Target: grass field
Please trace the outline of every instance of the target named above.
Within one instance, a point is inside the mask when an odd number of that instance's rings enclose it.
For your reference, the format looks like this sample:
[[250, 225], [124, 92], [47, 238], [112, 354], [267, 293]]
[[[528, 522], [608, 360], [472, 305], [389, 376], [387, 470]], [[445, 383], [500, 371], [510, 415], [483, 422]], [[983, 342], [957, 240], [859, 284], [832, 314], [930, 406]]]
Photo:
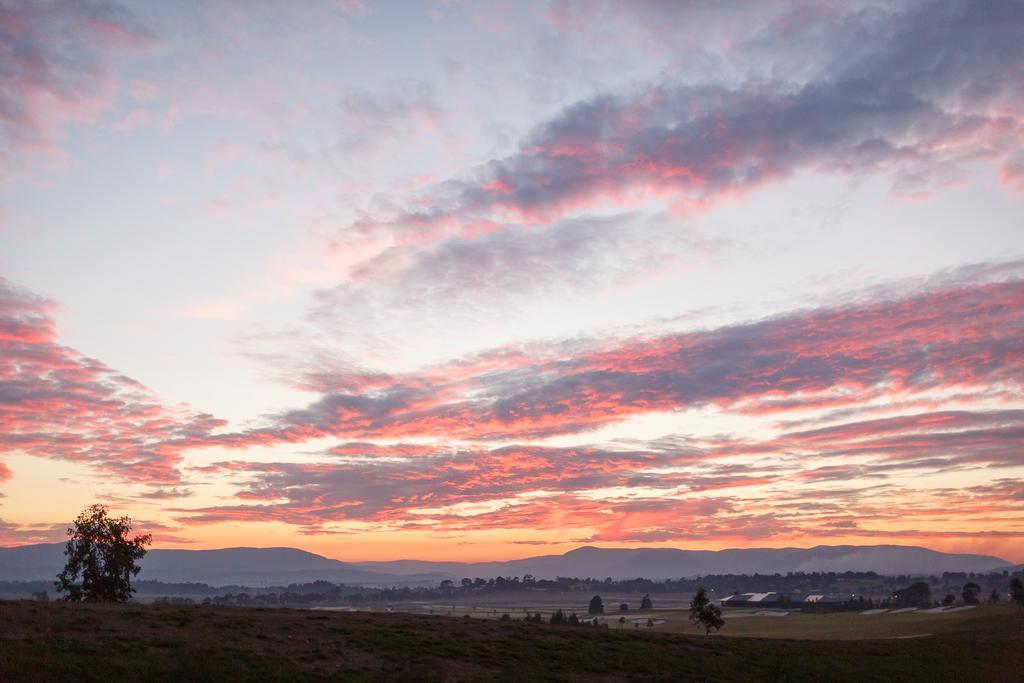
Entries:
[[[911, 640], [792, 640], [740, 637], [707, 637], [646, 631], [623, 631], [404, 614], [356, 613], [270, 609], [0, 602], [0, 681], [269, 680], [700, 680], [735, 681], [810, 680], [849, 681], [1019, 681], [1024, 667], [1024, 616], [1008, 608], [973, 611], [967, 616], [947, 621], [945, 630], [928, 623], [936, 635]], [[803, 634], [824, 627], [832, 617], [841, 633], [848, 615], [803, 615], [790, 626]], [[756, 618], [731, 620], [734, 629], [756, 631]]]
[[[905, 638], [926, 635], [950, 635], [963, 634], [985, 629], [993, 620], [1002, 620], [1005, 616], [1013, 617], [1016, 610], [1008, 605], [998, 606], [983, 605], [972, 610], [947, 613], [933, 613], [863, 614], [856, 612], [826, 613], [822, 614], [791, 612], [784, 616], [760, 616], [752, 612], [725, 612], [726, 625], [720, 635], [734, 637], [758, 637], [784, 639], [851, 640], [886, 638]], [[691, 633], [696, 632], [685, 611], [666, 611], [657, 613], [658, 618], [666, 619], [666, 623], [655, 627], [656, 631]], [[1024, 628], [1022, 619], [1019, 628]]]

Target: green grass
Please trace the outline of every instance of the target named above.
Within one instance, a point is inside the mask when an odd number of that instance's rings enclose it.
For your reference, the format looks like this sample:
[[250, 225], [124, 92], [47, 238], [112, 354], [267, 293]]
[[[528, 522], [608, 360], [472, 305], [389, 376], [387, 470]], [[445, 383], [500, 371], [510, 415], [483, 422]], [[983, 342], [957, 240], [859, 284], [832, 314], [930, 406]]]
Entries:
[[932, 637], [914, 640], [791, 640], [737, 637], [721, 638], [642, 631], [624, 631], [398, 614], [377, 614], [204, 607], [43, 604], [0, 602], [0, 681], [155, 681], [486, 680], [528, 681], [561, 680], [862, 681], [1018, 681], [1024, 666], [1024, 616], [1009, 609], [990, 610]]

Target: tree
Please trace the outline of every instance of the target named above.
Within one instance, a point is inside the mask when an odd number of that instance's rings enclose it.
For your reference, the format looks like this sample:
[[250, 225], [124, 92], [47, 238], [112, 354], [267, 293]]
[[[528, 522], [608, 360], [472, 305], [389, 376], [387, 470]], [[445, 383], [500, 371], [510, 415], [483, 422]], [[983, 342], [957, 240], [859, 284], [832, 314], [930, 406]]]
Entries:
[[589, 604], [588, 611], [589, 614], [604, 614], [603, 602], [600, 596], [596, 595], [591, 599]]
[[550, 619], [550, 624], [566, 624], [566, 618], [564, 612], [559, 607], [552, 615]]
[[641, 601], [640, 610], [649, 610], [653, 609], [653, 604], [649, 594], [645, 594]]
[[619, 607], [619, 611], [622, 612], [626, 612], [630, 609], [628, 603], [620, 603]]
[[942, 602], [942, 606], [952, 606], [955, 602], [955, 598], [952, 593], [947, 593]]
[[570, 614], [567, 621], [568, 625], [575, 626], [579, 626], [580, 622], [579, 618], [575, 612]]
[[895, 606], [904, 607], [917, 607], [926, 608], [932, 606], [932, 598], [930, 586], [926, 582], [918, 581], [905, 588], [898, 589], [892, 596], [892, 600]]
[[718, 606], [713, 604], [707, 596], [705, 588], [701, 585], [690, 604], [690, 621], [705, 629], [706, 635], [709, 635], [712, 630], [717, 631], [723, 626], [725, 622], [722, 616], [721, 610]]
[[1024, 584], [1019, 577], [1012, 577], [1010, 584], [1010, 600], [1020, 607], [1024, 608]]
[[971, 605], [980, 604], [979, 596], [982, 588], [977, 583], [969, 582], [962, 587], [962, 599], [965, 605]]
[[127, 602], [135, 591], [131, 584], [131, 578], [138, 575], [141, 569], [136, 562], [143, 558], [152, 539], [149, 533], [128, 538], [133, 523], [128, 516], [116, 518], [110, 516], [108, 506], [95, 504], [86, 508], [74, 521], [67, 531], [69, 538], [65, 548], [66, 564], [55, 583], [58, 592], [68, 594], [63, 597], [66, 601], [112, 602]]
[[989, 604], [998, 604], [1000, 601], [1000, 596], [997, 590], [993, 589], [990, 594], [988, 601]]

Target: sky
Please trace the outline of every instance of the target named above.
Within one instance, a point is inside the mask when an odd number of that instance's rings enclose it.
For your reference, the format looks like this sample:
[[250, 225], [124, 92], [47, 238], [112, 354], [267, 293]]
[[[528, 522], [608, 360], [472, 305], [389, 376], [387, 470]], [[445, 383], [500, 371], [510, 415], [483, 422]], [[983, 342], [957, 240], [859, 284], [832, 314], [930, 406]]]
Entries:
[[493, 560], [563, 552], [578, 546], [718, 548], [903, 544], [1024, 561], [1024, 46], [1024, 3], [1014, 0], [815, 1], [374, 1], [0, 2], [0, 546], [58, 541], [81, 508], [98, 501], [131, 516], [159, 547], [293, 546], [343, 560]]

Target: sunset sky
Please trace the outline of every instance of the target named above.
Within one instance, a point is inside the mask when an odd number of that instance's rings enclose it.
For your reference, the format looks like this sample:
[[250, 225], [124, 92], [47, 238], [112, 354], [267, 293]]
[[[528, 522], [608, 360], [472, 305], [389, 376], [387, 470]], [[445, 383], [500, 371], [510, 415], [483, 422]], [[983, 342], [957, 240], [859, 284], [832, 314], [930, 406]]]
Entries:
[[580, 545], [706, 548], [902, 543], [1024, 559], [1024, 2], [1005, 0], [874, 2], [582, 1], [85, 2], [0, 0], [0, 546], [56, 541], [83, 506], [104, 501], [154, 534], [154, 547], [295, 546], [340, 559], [500, 559], [561, 552]]

